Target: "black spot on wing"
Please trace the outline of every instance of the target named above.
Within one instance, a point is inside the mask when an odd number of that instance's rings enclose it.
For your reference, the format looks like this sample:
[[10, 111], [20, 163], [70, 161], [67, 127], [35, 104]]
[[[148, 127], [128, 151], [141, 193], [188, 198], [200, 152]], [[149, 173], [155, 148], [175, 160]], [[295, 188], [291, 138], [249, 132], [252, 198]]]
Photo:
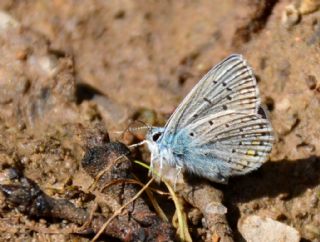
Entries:
[[212, 103], [208, 98], [204, 97], [203, 100], [210, 104], [212, 104]]
[[260, 107], [262, 106], [259, 106], [258, 113], [263, 119], [267, 119], [267, 115], [265, 110], [264, 109], [264, 108]]

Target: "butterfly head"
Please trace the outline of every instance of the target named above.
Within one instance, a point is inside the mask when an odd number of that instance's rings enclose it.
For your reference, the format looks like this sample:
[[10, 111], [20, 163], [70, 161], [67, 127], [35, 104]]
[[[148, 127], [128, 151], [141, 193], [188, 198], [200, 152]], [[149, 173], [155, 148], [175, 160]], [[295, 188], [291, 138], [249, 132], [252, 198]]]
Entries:
[[158, 144], [162, 138], [163, 132], [164, 132], [164, 128], [160, 127], [151, 127], [148, 131], [146, 137], [146, 143], [147, 143], [149, 148], [151, 152], [156, 151], [158, 148]]
[[151, 127], [148, 132], [146, 136], [147, 141], [152, 142], [150, 143], [154, 143], [159, 142], [162, 137], [164, 130], [164, 128], [160, 127]]

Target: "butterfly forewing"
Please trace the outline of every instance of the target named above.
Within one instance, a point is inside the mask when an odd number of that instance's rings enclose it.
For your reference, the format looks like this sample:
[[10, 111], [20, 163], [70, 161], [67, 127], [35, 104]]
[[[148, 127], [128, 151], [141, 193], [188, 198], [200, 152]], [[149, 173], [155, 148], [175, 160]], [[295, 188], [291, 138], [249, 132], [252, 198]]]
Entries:
[[219, 64], [212, 68], [199, 82], [191, 91], [178, 107], [167, 123], [165, 132], [173, 134], [178, 130], [184, 127], [188, 124], [197, 120], [201, 119], [204, 115], [225, 110], [235, 110], [256, 113], [260, 104], [259, 93], [256, 84], [256, 80], [251, 69], [241, 55], [231, 55]]

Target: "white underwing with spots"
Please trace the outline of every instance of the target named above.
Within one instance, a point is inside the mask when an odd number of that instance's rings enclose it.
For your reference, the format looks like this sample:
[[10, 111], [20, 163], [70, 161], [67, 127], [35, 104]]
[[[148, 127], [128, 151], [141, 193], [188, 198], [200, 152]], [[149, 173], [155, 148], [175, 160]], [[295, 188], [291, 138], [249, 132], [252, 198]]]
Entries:
[[184, 99], [169, 119], [164, 127], [153, 127], [149, 129], [145, 140], [151, 153], [151, 168], [155, 162], [159, 162], [160, 171], [164, 163], [175, 167], [180, 171], [181, 169], [220, 183], [227, 183], [229, 176], [246, 174], [260, 167], [267, 159], [271, 151], [274, 139], [271, 124], [261, 106], [258, 87], [252, 69], [241, 55], [233, 54], [214, 67], [201, 79]]

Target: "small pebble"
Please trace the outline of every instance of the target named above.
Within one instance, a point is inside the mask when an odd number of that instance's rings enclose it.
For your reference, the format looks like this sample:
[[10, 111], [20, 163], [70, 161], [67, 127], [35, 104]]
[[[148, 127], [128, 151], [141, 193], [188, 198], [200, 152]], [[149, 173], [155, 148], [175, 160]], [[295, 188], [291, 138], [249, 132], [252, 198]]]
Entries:
[[290, 29], [293, 26], [297, 24], [300, 20], [300, 15], [298, 9], [292, 4], [291, 4], [287, 6], [284, 11], [283, 11], [281, 20], [282, 24], [286, 29]]
[[292, 242], [298, 242], [301, 238], [299, 233], [296, 229], [285, 224], [272, 219], [267, 217], [262, 217], [255, 215], [252, 215], [240, 220], [238, 226], [239, 230], [245, 241], [252, 241], [267, 242], [271, 241]]
[[320, 6], [320, 0], [303, 0], [300, 5], [299, 8], [299, 12], [303, 15], [311, 13], [316, 11], [319, 10]]
[[212, 202], [210, 203], [206, 206], [206, 210], [205, 210], [207, 214], [216, 214], [223, 215], [227, 213], [227, 208], [221, 204]]
[[200, 210], [196, 208], [194, 208], [189, 211], [191, 212], [188, 212], [188, 217], [191, 222], [193, 225], [197, 225], [201, 220], [203, 216]]
[[314, 90], [316, 88], [317, 84], [317, 80], [314, 75], [307, 75], [305, 79], [305, 81], [307, 85], [310, 90]]
[[27, 59], [28, 53], [26, 49], [21, 50], [17, 51], [15, 55], [17, 59], [23, 61]]
[[12, 17], [12, 16], [7, 13], [3, 11], [0, 11], [0, 33], [5, 31], [10, 28], [15, 28], [20, 26], [19, 22]]
[[320, 234], [320, 229], [319, 227], [312, 224], [309, 224], [305, 225], [305, 230], [307, 231], [307, 235], [309, 239], [317, 241], [319, 240], [314, 240], [318, 238], [319, 238]]

